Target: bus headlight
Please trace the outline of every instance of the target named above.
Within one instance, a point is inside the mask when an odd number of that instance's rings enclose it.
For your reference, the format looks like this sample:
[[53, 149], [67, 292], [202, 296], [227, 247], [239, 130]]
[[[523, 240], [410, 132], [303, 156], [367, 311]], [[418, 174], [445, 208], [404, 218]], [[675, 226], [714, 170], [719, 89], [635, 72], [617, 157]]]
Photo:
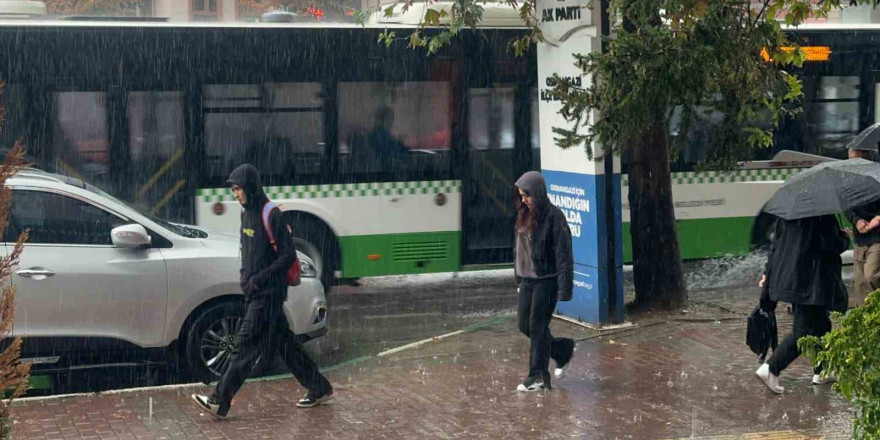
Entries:
[[304, 259], [300, 259], [300, 276], [306, 278], [316, 278], [318, 275], [317, 271], [313, 263]]

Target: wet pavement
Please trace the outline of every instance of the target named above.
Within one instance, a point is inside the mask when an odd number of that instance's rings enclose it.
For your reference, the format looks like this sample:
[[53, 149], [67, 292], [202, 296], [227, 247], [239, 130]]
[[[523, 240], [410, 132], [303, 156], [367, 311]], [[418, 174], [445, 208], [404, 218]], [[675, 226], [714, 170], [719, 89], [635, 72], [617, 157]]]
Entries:
[[[664, 439], [703, 438], [728, 439], [780, 439], [847, 438], [850, 433], [851, 407], [827, 386], [810, 386], [811, 369], [807, 360], [801, 358], [782, 374], [785, 395], [773, 395], [755, 378], [756, 358], [745, 345], [745, 317], [755, 302], [756, 288], [693, 291], [689, 307], [683, 311], [630, 316], [637, 326], [603, 333], [554, 320], [553, 333], [578, 339], [575, 356], [564, 378], [553, 381], [553, 391], [524, 394], [514, 390], [527, 371], [528, 349], [527, 339], [517, 332], [509, 294], [495, 297], [492, 290], [479, 291], [484, 282], [462, 282], [460, 296], [485, 297], [457, 308], [448, 298], [431, 308], [412, 304], [414, 298], [430, 302], [432, 289], [424, 288], [407, 300], [393, 290], [399, 282], [390, 281], [385, 289], [374, 289], [361, 300], [354, 287], [349, 294], [350, 310], [365, 309], [348, 329], [333, 327], [330, 333], [340, 337], [319, 342], [329, 349], [318, 357], [336, 388], [336, 398], [326, 406], [299, 410], [294, 403], [305, 393], [294, 379], [284, 376], [249, 382], [237, 396], [228, 420], [218, 421], [192, 407], [187, 399], [192, 392], [210, 392], [204, 385], [182, 385], [171, 388], [25, 400], [14, 405], [14, 439], [228, 439], [515, 438]], [[359, 330], [360, 323], [402, 320], [402, 326], [373, 324], [381, 335]], [[780, 311], [780, 333], [788, 333], [792, 317]], [[437, 340], [412, 345], [416, 341], [456, 330], [465, 330]], [[389, 352], [397, 344], [408, 348]], [[382, 299], [382, 290], [395, 297]]]
[[[319, 365], [336, 365], [368, 355], [377, 353], [437, 335], [461, 329], [491, 317], [514, 313], [517, 301], [511, 269], [453, 274], [436, 274], [417, 276], [400, 276], [364, 279], [361, 286], [340, 285], [334, 287], [327, 297], [329, 305], [328, 322], [329, 333], [307, 344], [307, 348]], [[188, 383], [193, 381], [175, 369], [174, 365], [155, 364], [136, 367], [109, 367], [91, 370], [82, 369], [52, 376], [44, 376], [38, 383], [51, 382], [51, 389], [31, 391], [31, 395], [43, 395], [101, 391], [137, 387]], [[276, 373], [285, 370], [280, 360], [274, 368]]]

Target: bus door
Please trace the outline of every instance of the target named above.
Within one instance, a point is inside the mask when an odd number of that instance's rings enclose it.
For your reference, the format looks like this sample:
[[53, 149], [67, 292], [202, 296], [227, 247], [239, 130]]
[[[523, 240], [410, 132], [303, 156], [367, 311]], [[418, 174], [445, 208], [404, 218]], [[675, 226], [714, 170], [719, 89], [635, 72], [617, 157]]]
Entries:
[[180, 90], [163, 90], [134, 89], [125, 91], [123, 95], [124, 113], [114, 118], [121, 149], [120, 154], [127, 170], [127, 183], [118, 195], [145, 212], [176, 222], [191, 222], [191, 199], [188, 189], [193, 173], [187, 171], [185, 156], [185, 93]]
[[525, 171], [538, 168], [537, 164], [533, 164], [530, 138], [532, 105], [530, 89], [516, 83], [496, 84], [486, 87], [475, 87], [467, 89], [467, 167], [463, 185], [463, 264], [485, 264], [508, 263], [513, 260], [513, 231], [516, 214], [516, 195], [514, 187], [515, 180]]

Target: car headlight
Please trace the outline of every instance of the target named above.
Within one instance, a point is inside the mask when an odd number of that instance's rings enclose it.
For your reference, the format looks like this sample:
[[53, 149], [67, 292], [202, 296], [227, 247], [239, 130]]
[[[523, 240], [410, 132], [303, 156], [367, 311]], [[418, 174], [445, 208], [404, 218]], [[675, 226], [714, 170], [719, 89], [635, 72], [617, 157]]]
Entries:
[[300, 259], [300, 273], [301, 277], [310, 278], [315, 278], [318, 276], [317, 271], [313, 263]]

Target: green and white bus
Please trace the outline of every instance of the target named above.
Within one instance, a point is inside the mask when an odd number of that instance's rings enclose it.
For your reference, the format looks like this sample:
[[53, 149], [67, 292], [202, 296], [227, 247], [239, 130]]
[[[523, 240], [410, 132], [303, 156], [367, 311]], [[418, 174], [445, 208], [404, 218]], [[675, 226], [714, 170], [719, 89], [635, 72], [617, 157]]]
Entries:
[[[862, 130], [880, 120], [880, 48], [874, 43], [880, 36], [880, 25], [811, 24], [787, 31], [792, 39], [802, 46], [808, 57], [802, 68], [796, 70], [803, 83], [802, 112], [795, 118], [782, 121], [774, 139], [774, 146], [770, 149], [756, 151], [754, 160], [742, 163], [740, 169], [732, 172], [694, 172], [696, 163], [705, 156], [712, 142], [706, 130], [696, 130], [688, 135], [686, 146], [672, 165], [673, 196], [683, 259], [699, 259], [745, 254], [766, 243], [770, 219], [764, 216], [756, 217], [764, 204], [789, 176], [822, 162], [847, 158], [846, 144]], [[624, 225], [625, 260], [630, 262], [626, 174], [622, 179]]]
[[229, 24], [60, 20], [0, 21], [0, 78], [7, 84], [0, 101], [8, 110], [0, 141], [5, 148], [21, 138], [36, 166], [80, 177], [150, 213], [179, 222], [226, 232], [237, 232], [240, 209], [224, 182], [233, 168], [248, 161], [260, 170], [267, 191], [294, 223], [299, 248], [318, 260], [323, 279], [460, 270], [463, 266], [508, 263], [512, 260], [513, 180], [524, 171], [538, 169], [536, 55], [516, 58], [507, 43], [525, 30], [496, 27], [468, 33], [441, 53], [428, 57], [401, 44], [388, 48], [377, 43], [378, 27], [363, 28], [354, 24]]
[[[7, 83], [0, 100], [7, 110], [0, 141], [4, 149], [20, 138], [37, 166], [81, 177], [151, 214], [217, 231], [237, 232], [240, 209], [224, 183], [231, 169], [247, 161], [260, 168], [267, 191], [294, 224], [298, 247], [318, 262], [325, 284], [337, 278], [452, 271], [512, 262], [513, 182], [524, 171], [539, 169], [537, 66], [534, 52], [517, 59], [507, 44], [526, 30], [508, 17], [462, 37], [434, 57], [408, 49], [403, 43], [387, 48], [376, 41], [381, 28], [413, 29], [400, 14], [388, 19], [376, 19], [365, 28], [350, 24], [241, 24], [89, 21], [77, 20], [8, 20], [0, 22], [0, 79]], [[817, 162], [843, 156], [845, 141], [878, 118], [874, 38], [880, 37], [880, 28], [870, 27], [812, 28], [795, 33], [812, 45], [830, 47], [829, 60], [809, 62], [804, 66], [805, 113], [781, 127], [775, 148], [731, 174], [693, 174], [693, 166], [711, 141], [696, 134], [673, 166], [676, 209], [684, 257], [690, 260], [750, 252], [755, 214], [787, 175]]]

